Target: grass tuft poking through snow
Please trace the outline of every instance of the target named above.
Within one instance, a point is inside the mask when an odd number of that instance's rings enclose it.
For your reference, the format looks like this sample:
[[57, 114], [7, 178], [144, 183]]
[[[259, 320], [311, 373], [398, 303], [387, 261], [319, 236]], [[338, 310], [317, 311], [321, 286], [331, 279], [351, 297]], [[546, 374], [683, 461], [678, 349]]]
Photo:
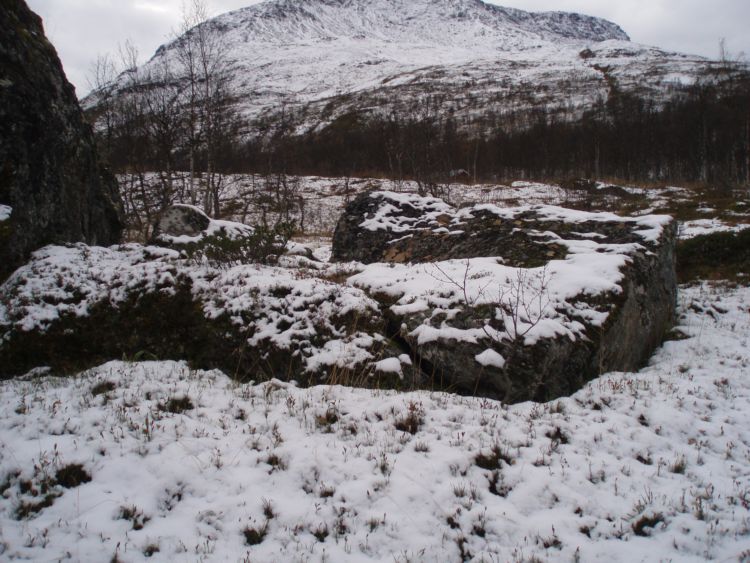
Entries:
[[680, 330], [688, 338], [667, 342], [642, 372], [605, 374], [574, 395], [548, 404], [527, 403], [507, 406], [491, 400], [428, 392], [404, 393], [325, 386], [302, 389], [279, 381], [241, 386], [219, 371], [196, 371], [179, 362], [111, 362], [69, 379], [30, 376], [0, 383], [0, 560], [224, 561], [565, 561], [744, 560], [750, 546], [750, 345], [750, 289], [703, 285], [682, 288]]

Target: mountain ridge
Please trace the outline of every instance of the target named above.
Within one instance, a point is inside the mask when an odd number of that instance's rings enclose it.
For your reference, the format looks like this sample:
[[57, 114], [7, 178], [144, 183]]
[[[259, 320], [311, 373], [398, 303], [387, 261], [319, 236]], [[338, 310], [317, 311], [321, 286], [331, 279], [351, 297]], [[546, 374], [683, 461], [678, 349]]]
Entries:
[[[303, 3], [290, 0], [271, 0], [227, 13], [200, 24], [218, 35], [226, 47], [225, 61], [235, 108], [246, 121], [249, 135], [260, 135], [283, 114], [298, 133], [321, 128], [350, 112], [379, 115], [412, 111], [426, 96], [438, 100], [441, 112], [450, 112], [464, 130], [473, 126], [479, 115], [523, 115], [537, 109], [573, 120], [598, 101], [606, 100], [614, 87], [637, 92], [659, 101], [677, 87], [695, 82], [709, 63], [705, 58], [673, 53], [633, 43], [621, 28], [608, 20], [566, 12], [531, 12], [489, 4], [479, 0], [371, 0], [309, 0]], [[166, 62], [176, 67], [178, 38], [162, 46], [141, 69], [148, 82], [159, 83], [158, 71]]]
[[[293, 0], [268, 0], [261, 3], [236, 10], [216, 17], [213, 21], [219, 25], [224, 25], [228, 21], [239, 19], [246, 25], [265, 19], [290, 19], [294, 16], [306, 16], [310, 19], [334, 25], [334, 31], [340, 36], [346, 36], [346, 30], [371, 31], [355, 24], [360, 23], [350, 17], [342, 17], [348, 11], [355, 10], [361, 13], [379, 16], [382, 22], [393, 24], [408, 22], [404, 27], [413, 31], [408, 23], [415, 22], [417, 17], [428, 16], [433, 12], [460, 20], [492, 19], [484, 24], [512, 25], [531, 33], [544, 34], [559, 38], [598, 41], [611, 39], [630, 41], [629, 36], [616, 24], [600, 18], [562, 11], [532, 12], [490, 4], [479, 0], [441, 0], [435, 1], [391, 0], [308, 0], [303, 3]], [[338, 16], [335, 22], [322, 20], [320, 12], [316, 13], [313, 8], [333, 10]], [[264, 41], [274, 38], [263, 36]]]

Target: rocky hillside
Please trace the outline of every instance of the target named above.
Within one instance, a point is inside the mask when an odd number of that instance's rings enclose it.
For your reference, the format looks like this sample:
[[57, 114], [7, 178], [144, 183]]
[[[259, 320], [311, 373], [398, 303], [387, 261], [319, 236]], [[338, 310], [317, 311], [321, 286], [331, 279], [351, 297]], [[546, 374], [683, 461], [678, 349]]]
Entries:
[[[304, 2], [269, 0], [263, 3], [220, 16], [204, 24], [202, 31], [216, 32], [225, 47], [231, 93], [236, 97], [236, 107], [260, 128], [277, 119], [281, 106], [287, 119], [294, 115], [298, 132], [326, 124], [352, 110], [381, 115], [390, 111], [413, 112], [425, 94], [429, 94], [443, 111], [450, 111], [464, 126], [489, 114], [527, 113], [535, 107], [576, 117], [598, 99], [606, 99], [614, 87], [646, 93], [658, 100], [666, 96], [674, 86], [693, 82], [709, 64], [704, 58], [671, 53], [632, 43], [626, 33], [614, 23], [582, 15], [562, 12], [532, 13], [487, 4], [479, 0], [311, 0]], [[177, 67], [177, 41], [162, 46], [141, 71], [156, 83], [166, 61]], [[96, 105], [94, 96], [86, 103]]]

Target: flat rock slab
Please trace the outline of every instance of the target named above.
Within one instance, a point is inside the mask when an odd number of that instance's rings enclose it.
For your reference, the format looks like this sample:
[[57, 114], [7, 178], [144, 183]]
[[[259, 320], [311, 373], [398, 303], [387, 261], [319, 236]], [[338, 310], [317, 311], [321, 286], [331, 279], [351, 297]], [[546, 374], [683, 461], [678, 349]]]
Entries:
[[368, 264], [348, 282], [363, 289], [380, 302], [394, 338], [398, 339], [421, 369], [424, 384], [516, 402], [533, 399], [543, 401], [572, 393], [597, 375], [610, 370], [635, 370], [643, 364], [672, 325], [676, 303], [675, 251], [676, 227], [670, 216], [621, 217], [610, 213], [590, 213], [549, 206], [507, 208], [485, 205], [456, 209], [437, 199], [399, 193], [375, 192], [360, 196], [349, 205], [334, 234], [333, 258], [339, 260], [354, 260]]

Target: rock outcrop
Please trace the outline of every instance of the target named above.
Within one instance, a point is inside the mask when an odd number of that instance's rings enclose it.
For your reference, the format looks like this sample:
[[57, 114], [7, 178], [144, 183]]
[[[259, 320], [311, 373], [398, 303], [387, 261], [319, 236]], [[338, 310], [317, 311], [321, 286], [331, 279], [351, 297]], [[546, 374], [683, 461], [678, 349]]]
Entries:
[[163, 236], [175, 237], [182, 236], [194, 236], [199, 235], [209, 228], [211, 220], [203, 211], [191, 205], [180, 204], [176, 204], [164, 210], [159, 217], [153, 231], [153, 238], [156, 240]]
[[48, 246], [34, 253], [30, 262], [15, 271], [0, 288], [0, 379], [23, 374], [34, 367], [47, 366], [59, 373], [76, 372], [116, 358], [187, 359], [196, 367], [222, 369], [229, 375], [243, 380], [293, 379], [301, 383], [350, 382], [356, 377], [365, 385], [376, 385], [391, 375], [378, 374], [375, 362], [389, 352], [390, 345], [382, 335], [384, 324], [377, 305], [362, 290], [315, 277], [299, 275], [299, 268], [253, 264], [213, 267], [210, 263], [183, 258], [178, 250], [133, 244], [108, 247], [90, 247], [80, 243], [66, 247]]
[[4, 0], [0, 15], [0, 204], [13, 208], [0, 242], [0, 278], [27, 259], [31, 251], [49, 243], [85, 241], [91, 244], [108, 245], [118, 241], [121, 232], [120, 207], [116, 179], [100, 165], [91, 128], [85, 122], [72, 85], [67, 80], [55, 50], [45, 37], [41, 19], [29, 9], [23, 0]]
[[502, 256], [506, 264], [528, 267], [543, 264], [554, 258], [564, 258], [566, 251], [562, 246], [544, 239], [530, 229], [521, 229], [524, 219], [533, 215], [531, 211], [519, 214], [512, 221], [498, 216], [491, 206], [476, 206], [469, 212], [459, 213], [441, 199], [388, 192], [375, 192], [357, 197], [348, 205], [335, 230], [333, 240], [332, 259], [336, 261], [356, 261], [364, 263], [383, 262], [407, 263], [494, 256]]
[[614, 370], [634, 370], [641, 366], [671, 327], [676, 305], [675, 247], [676, 229], [669, 216], [625, 218], [609, 213], [589, 213], [548, 206], [506, 208], [484, 205], [456, 210], [437, 199], [375, 191], [352, 201], [339, 223], [334, 238], [333, 258], [370, 263], [362, 272], [350, 278], [349, 283], [365, 289], [381, 303], [393, 337], [400, 341], [422, 371], [423, 382], [457, 391], [515, 402], [526, 400], [547, 400], [571, 393], [601, 373]]

